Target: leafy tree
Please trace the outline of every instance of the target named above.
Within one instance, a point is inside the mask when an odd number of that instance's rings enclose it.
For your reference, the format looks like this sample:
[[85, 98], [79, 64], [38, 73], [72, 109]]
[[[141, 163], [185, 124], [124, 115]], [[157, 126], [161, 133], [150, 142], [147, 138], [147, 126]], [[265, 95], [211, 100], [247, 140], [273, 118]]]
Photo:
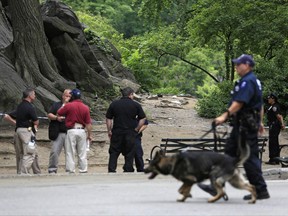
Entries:
[[132, 0], [117, 0], [119, 1], [111, 0], [100, 0], [96, 1], [90, 0], [61, 0], [65, 3], [72, 7], [74, 11], [79, 11], [95, 16], [99, 16], [105, 18], [108, 22], [111, 25], [126, 38], [129, 38], [135, 35], [144, 33], [147, 28], [144, 23], [137, 15], [137, 6], [132, 4]]

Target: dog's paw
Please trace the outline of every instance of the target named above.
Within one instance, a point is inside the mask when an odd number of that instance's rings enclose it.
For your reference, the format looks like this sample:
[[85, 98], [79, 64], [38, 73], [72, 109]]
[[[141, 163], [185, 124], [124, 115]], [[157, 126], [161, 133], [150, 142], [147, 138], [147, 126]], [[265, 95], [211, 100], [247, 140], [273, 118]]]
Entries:
[[256, 198], [255, 200], [251, 200], [247, 203], [251, 204], [255, 204], [256, 202]]
[[180, 196], [177, 200], [177, 202], [185, 202], [185, 201], [187, 197], [183, 196], [181, 198]]
[[213, 197], [208, 199], [208, 203], [213, 203], [218, 199], [214, 199]]

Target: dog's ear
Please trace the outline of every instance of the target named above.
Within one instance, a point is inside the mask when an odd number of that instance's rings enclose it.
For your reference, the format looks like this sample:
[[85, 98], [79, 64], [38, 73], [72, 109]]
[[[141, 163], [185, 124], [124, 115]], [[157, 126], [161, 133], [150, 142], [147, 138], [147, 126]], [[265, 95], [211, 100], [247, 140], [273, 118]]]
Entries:
[[162, 148], [159, 152], [160, 156], [163, 156], [161, 157], [165, 156], [165, 152]]
[[165, 154], [164, 150], [160, 149], [162, 150], [158, 150], [156, 153], [154, 158], [156, 158], [165, 156]]

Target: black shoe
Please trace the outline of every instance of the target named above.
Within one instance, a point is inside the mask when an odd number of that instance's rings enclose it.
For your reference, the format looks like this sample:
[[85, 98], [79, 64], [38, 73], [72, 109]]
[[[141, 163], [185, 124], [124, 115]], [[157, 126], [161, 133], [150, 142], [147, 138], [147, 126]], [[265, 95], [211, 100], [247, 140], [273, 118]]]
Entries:
[[55, 170], [53, 171], [48, 171], [49, 174], [57, 174], [57, 171]]
[[204, 191], [208, 193], [213, 196], [215, 196], [217, 193], [215, 189], [216, 188], [214, 188], [210, 185], [203, 184], [201, 183], [196, 184]]
[[[270, 198], [270, 196], [268, 192], [266, 191], [258, 193], [257, 192], [257, 196], [256, 199], [259, 200], [266, 199]], [[242, 198], [245, 200], [251, 200], [252, 198], [251, 194], [247, 195], [246, 195]]]
[[265, 162], [265, 164], [272, 165], [278, 165], [279, 163], [280, 162], [271, 161], [267, 161], [269, 162]]

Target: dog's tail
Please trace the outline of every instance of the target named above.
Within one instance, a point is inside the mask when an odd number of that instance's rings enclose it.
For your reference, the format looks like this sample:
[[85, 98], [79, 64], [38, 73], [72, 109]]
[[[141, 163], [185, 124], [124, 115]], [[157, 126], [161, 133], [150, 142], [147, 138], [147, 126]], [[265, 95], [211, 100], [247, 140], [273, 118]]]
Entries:
[[238, 139], [238, 150], [237, 154], [238, 156], [236, 160], [236, 165], [238, 166], [242, 166], [247, 159], [249, 158], [250, 154], [250, 147], [247, 143], [245, 137], [244, 137], [240, 135]]

